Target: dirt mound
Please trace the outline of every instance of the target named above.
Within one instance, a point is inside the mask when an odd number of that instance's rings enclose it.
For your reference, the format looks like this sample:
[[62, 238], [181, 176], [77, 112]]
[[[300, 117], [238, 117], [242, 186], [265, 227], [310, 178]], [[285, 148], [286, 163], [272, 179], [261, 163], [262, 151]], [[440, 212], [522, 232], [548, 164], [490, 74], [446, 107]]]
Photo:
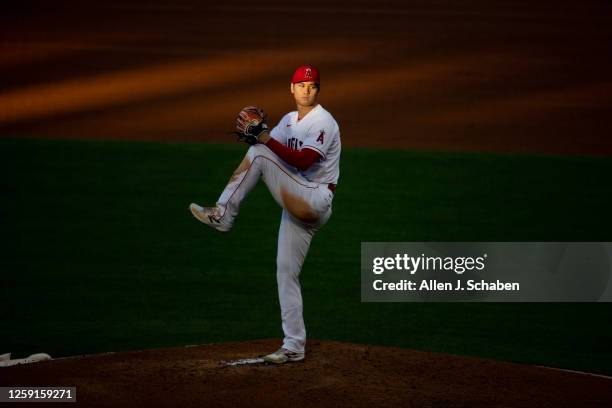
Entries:
[[323, 341], [310, 341], [306, 361], [279, 366], [265, 365], [227, 366], [222, 362], [256, 357], [278, 347], [278, 340], [260, 340], [255, 341], [75, 357], [0, 369], [0, 385], [5, 386], [76, 386], [78, 406], [152, 406], [211, 407], [260, 406], [281, 407], [285, 406], [366, 407], [378, 406], [427, 407], [489, 407], [493, 406], [516, 407], [610, 406], [612, 402], [612, 379], [482, 359], [416, 351], [412, 350]]

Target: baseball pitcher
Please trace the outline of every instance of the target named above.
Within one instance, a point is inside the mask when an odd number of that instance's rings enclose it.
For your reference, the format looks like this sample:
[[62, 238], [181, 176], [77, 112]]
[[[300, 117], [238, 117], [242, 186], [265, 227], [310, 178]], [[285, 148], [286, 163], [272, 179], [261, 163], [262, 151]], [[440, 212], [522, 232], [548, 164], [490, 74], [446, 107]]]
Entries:
[[313, 236], [328, 220], [332, 212], [332, 203], [338, 180], [341, 145], [339, 127], [332, 115], [317, 103], [320, 90], [320, 74], [314, 66], [306, 65], [297, 68], [292, 78], [290, 88], [298, 109], [285, 115], [272, 130], [268, 131], [265, 112], [259, 108], [251, 106], [243, 109], [238, 115], [236, 123], [236, 134], [240, 140], [251, 145], [242, 161], [233, 174], [214, 207], [202, 207], [196, 204], [190, 204], [190, 211], [199, 221], [221, 232], [229, 232], [239, 212], [241, 203], [261, 178], [276, 201], [283, 209], [278, 239], [277, 262], [277, 281], [284, 341], [280, 349], [264, 357], [264, 361], [278, 364], [303, 360], [305, 356], [306, 332], [303, 317], [303, 305], [299, 275]]

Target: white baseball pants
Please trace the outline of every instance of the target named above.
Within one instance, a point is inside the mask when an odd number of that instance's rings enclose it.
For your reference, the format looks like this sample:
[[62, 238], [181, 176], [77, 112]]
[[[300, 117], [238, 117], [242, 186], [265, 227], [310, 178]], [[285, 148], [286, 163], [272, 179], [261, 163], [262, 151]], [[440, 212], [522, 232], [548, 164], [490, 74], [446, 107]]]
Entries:
[[303, 317], [303, 305], [299, 275], [314, 233], [325, 224], [331, 215], [333, 193], [328, 189], [327, 184], [322, 184], [310, 182], [294, 169], [286, 164], [268, 148], [264, 145], [258, 144], [250, 147], [244, 159], [233, 175], [219, 198], [217, 204], [221, 210], [223, 222], [232, 224], [239, 211], [241, 202], [255, 186], [261, 177], [275, 200], [283, 209], [278, 240], [277, 263], [277, 276], [278, 292], [284, 336], [283, 347], [294, 352], [304, 352], [306, 340], [306, 332]]

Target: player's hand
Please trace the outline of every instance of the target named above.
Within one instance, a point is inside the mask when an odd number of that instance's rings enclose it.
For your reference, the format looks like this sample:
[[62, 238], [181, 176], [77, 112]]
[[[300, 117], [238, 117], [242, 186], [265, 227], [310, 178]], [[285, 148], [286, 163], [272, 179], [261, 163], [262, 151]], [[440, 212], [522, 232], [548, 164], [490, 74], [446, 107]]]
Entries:
[[238, 140], [248, 144], [253, 145], [259, 142], [259, 139], [264, 133], [267, 134], [268, 127], [266, 123], [267, 114], [261, 108], [253, 106], [247, 106], [238, 113], [236, 121], [236, 133]]
[[258, 142], [262, 144], [264, 144], [268, 142], [271, 137], [267, 131], [264, 131], [258, 138]]

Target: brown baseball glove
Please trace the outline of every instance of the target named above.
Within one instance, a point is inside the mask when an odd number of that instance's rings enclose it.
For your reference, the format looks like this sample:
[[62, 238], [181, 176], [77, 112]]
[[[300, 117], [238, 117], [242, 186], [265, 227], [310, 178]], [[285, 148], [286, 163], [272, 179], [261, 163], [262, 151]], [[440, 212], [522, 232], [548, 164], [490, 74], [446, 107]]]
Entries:
[[237, 136], [239, 141], [252, 145], [258, 143], [259, 137], [269, 129], [266, 123], [267, 114], [261, 108], [253, 106], [248, 106], [239, 111], [236, 121], [236, 131], [234, 132]]

